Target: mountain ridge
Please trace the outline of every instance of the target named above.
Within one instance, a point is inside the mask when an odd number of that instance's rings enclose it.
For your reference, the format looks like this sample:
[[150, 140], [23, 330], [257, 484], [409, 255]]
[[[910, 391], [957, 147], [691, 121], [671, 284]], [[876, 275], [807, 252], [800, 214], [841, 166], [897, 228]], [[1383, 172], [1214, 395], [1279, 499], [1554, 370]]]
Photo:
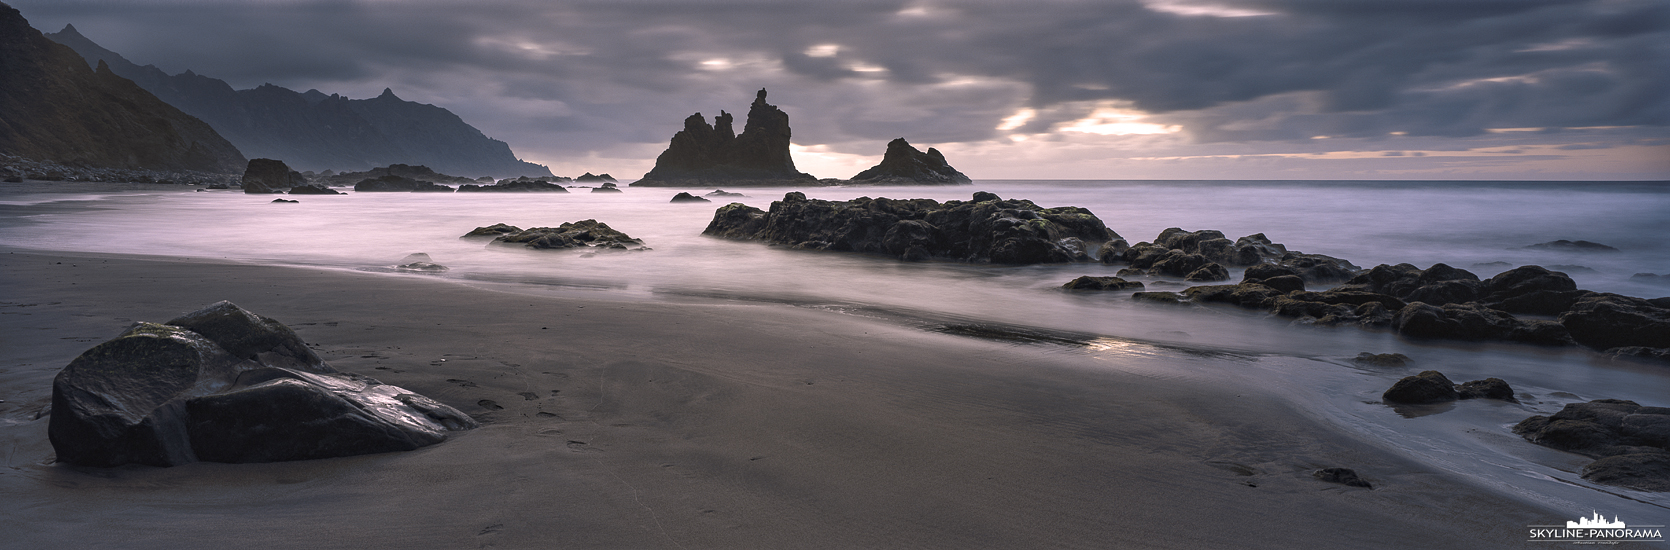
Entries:
[[237, 90], [226, 82], [187, 70], [172, 76], [153, 65], [139, 65], [85, 37], [69, 24], [62, 31], [43, 35], [78, 52], [91, 65], [106, 63], [115, 74], [126, 77], [167, 103], [207, 123], [249, 157], [281, 159], [297, 170], [360, 171], [393, 164], [427, 165], [441, 172], [474, 176], [512, 177], [524, 175], [551, 176], [549, 168], [517, 159], [507, 143], [490, 138], [445, 108], [402, 100], [387, 88], [377, 97], [357, 100], [312, 89], [302, 93], [268, 83], [251, 89]]

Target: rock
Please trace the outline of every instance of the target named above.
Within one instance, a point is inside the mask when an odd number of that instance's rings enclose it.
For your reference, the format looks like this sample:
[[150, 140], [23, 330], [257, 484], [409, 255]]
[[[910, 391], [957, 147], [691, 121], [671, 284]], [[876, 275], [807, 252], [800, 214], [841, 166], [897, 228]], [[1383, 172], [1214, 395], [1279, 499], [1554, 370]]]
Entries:
[[1579, 299], [1593, 293], [1577, 289], [1574, 281], [1564, 273], [1549, 270], [1539, 266], [1529, 265], [1502, 272], [1482, 282], [1480, 301], [1494, 308], [1513, 313], [1556, 315], [1570, 308]]
[[1260, 263], [1247, 268], [1243, 275], [1243, 282], [1261, 282], [1271, 278], [1284, 276], [1299, 277], [1299, 271], [1294, 267], [1283, 265], [1267, 263]]
[[1562, 240], [1534, 244], [1523, 247], [1521, 249], [1577, 252], [1619, 252], [1617, 248], [1598, 243], [1580, 240], [1576, 241]]
[[1293, 275], [1284, 275], [1261, 280], [1260, 284], [1284, 293], [1301, 292], [1305, 290], [1305, 281], [1301, 277]]
[[747, 197], [743, 193], [728, 192], [716, 189], [715, 191], [706, 194], [707, 197]]
[[359, 192], [453, 192], [454, 190], [450, 187], [429, 182], [396, 175], [387, 175], [374, 178], [361, 180], [354, 185], [354, 191]]
[[601, 175], [594, 175], [587, 171], [586, 173], [574, 179], [575, 183], [590, 183], [613, 182], [617, 181], [606, 173]]
[[1368, 481], [1361, 479], [1354, 470], [1346, 468], [1339, 468], [1325, 468], [1313, 472], [1313, 477], [1324, 482], [1335, 483], [1356, 487], [1369, 488], [1373, 487]]
[[633, 246], [643, 249], [643, 242], [611, 228], [604, 223], [590, 219], [577, 222], [566, 222], [556, 228], [536, 227], [514, 233], [507, 233], [493, 240], [493, 244], [521, 244], [530, 249], [557, 249], [596, 248], [626, 250]]
[[1596, 270], [1582, 265], [1564, 264], [1552, 264], [1547, 267], [1565, 273], [1580, 273], [1595, 274], [1600, 273]]
[[344, 193], [319, 185], [311, 184], [305, 184], [292, 187], [288, 194], [333, 195], [339, 195]]
[[1186, 303], [1184, 295], [1173, 292], [1137, 292], [1132, 294], [1133, 300], [1148, 302], [1168, 304], [1182, 304]]
[[407, 256], [398, 262], [396, 269], [401, 271], [435, 273], [448, 271], [449, 267], [434, 263], [430, 256], [425, 253], [414, 253]]
[[1306, 283], [1327, 284], [1348, 280], [1363, 270], [1346, 260], [1318, 254], [1308, 254], [1292, 251], [1283, 253], [1276, 261], [1279, 265], [1293, 268]]
[[1494, 261], [1493, 262], [1475, 263], [1470, 266], [1474, 268], [1485, 269], [1505, 269], [1512, 268], [1513, 264], [1501, 261]]
[[1195, 282], [1208, 282], [1228, 280], [1229, 276], [1227, 269], [1216, 263], [1208, 263], [1184, 276], [1186, 281]]
[[680, 192], [671, 199], [670, 203], [710, 203], [710, 200], [702, 197], [692, 195], [687, 192]]
[[1601, 459], [1585, 468], [1582, 477], [1594, 482], [1652, 491], [1670, 490], [1670, 408], [1641, 406], [1633, 401], [1602, 399], [1583, 403], [1568, 403], [1562, 410], [1551, 416], [1532, 416], [1516, 425], [1514, 431], [1533, 443]]
[[270, 202], [277, 203], [297, 203], [300, 201], [279, 198], [274, 200]]
[[1670, 273], [1663, 275], [1658, 275], [1651, 273], [1636, 273], [1631, 276], [1630, 281], [1635, 282], [1639, 282], [1651, 284], [1670, 284]]
[[1643, 491], [1662, 492], [1670, 491], [1670, 453], [1636, 453], [1603, 457], [1584, 467], [1581, 477], [1592, 482], [1630, 488]]
[[971, 184], [972, 180], [949, 165], [943, 155], [936, 149], [930, 147], [925, 154], [912, 146], [901, 137], [888, 143], [883, 160], [877, 165], [861, 172], [851, 178], [851, 182], [857, 184], [919, 185], [924, 184]]
[[283, 190], [306, 184], [306, 179], [298, 172], [291, 170], [283, 161], [262, 158], [250, 159], [242, 180], [244, 192], [248, 194], [266, 194], [283, 192]]
[[1670, 308], [1661, 307], [1648, 300], [1612, 294], [1595, 293], [1576, 300], [1569, 310], [1559, 316], [1559, 321], [1578, 343], [1600, 350], [1623, 347], [1670, 348]]
[[372, 379], [336, 372], [314, 355], [292, 331], [272, 319], [257, 316], [224, 301], [163, 324], [139, 323], [114, 339], [86, 351], [55, 377], [48, 435], [61, 463], [106, 467], [133, 464], [172, 466], [200, 460], [228, 462], [263, 462], [333, 457], [411, 449], [445, 440], [447, 431], [474, 428], [477, 423], [453, 408]]
[[1144, 288], [1143, 283], [1139, 282], [1127, 281], [1117, 277], [1104, 277], [1082, 276], [1063, 285], [1062, 288], [1069, 290], [1091, 290], [1098, 291], [1121, 290], [1140, 290]]
[[1628, 346], [1606, 349], [1605, 354], [1611, 359], [1635, 359], [1653, 361], [1670, 361], [1670, 348], [1652, 348], [1637, 346]]
[[1470, 381], [1456, 386], [1460, 399], [1492, 399], [1510, 402], [1518, 402], [1514, 395], [1514, 392], [1507, 382], [1499, 378], [1492, 377], [1482, 380]]
[[816, 177], [796, 171], [789, 149], [791, 134], [788, 115], [775, 106], [766, 103], [766, 91], [762, 88], [751, 106], [743, 132], [736, 135], [731, 127], [732, 115], [723, 111], [710, 126], [699, 112], [684, 120], [684, 128], [673, 136], [667, 149], [658, 156], [655, 167], [631, 186], [690, 187], [708, 187], [716, 184], [730, 186], [790, 186], [819, 185]]
[[1042, 208], [1027, 200], [1003, 200], [989, 193], [977, 193], [974, 201], [950, 201], [942, 204], [930, 199], [899, 200], [863, 197], [843, 202], [809, 199], [801, 192], [789, 192], [782, 200], [773, 202], [768, 213], [736, 202], [719, 209], [704, 234], [731, 238], [757, 240], [804, 249], [862, 252], [902, 257], [914, 247], [922, 250], [914, 255], [968, 262], [1011, 264], [1054, 263], [1090, 260], [1089, 250], [1118, 237], [1088, 210], [1075, 207]]
[[1187, 288], [1182, 292], [1192, 301], [1207, 303], [1214, 302], [1227, 303], [1251, 309], [1268, 309], [1274, 307], [1276, 301], [1286, 293], [1258, 283], [1244, 283], [1237, 285], [1220, 285], [1200, 286]]
[[524, 178], [515, 180], [504, 180], [492, 185], [461, 185], [456, 191], [461, 192], [555, 192], [564, 193], [569, 192], [562, 185], [550, 182], [545, 179], [528, 179]]
[[482, 227], [478, 227], [459, 238], [495, 237], [494, 238], [508, 234], [518, 233], [522, 231], [520, 228], [502, 223], [498, 223], [491, 226]]
[[1483, 285], [1473, 273], [1439, 263], [1423, 271], [1409, 264], [1391, 266], [1383, 264], [1353, 277], [1337, 288], [1344, 290], [1361, 290], [1394, 296], [1407, 302], [1421, 301], [1432, 305], [1458, 304], [1478, 300]]
[[1447, 304], [1441, 307], [1419, 302], [1412, 302], [1397, 312], [1392, 320], [1393, 329], [1402, 336], [1467, 340], [1509, 340], [1548, 345], [1570, 345], [1572, 338], [1565, 327], [1548, 321], [1521, 321], [1510, 314], [1474, 304]]
[[1423, 404], [1444, 402], [1457, 400], [1460, 395], [1456, 389], [1456, 385], [1439, 372], [1428, 370], [1413, 376], [1404, 377], [1383, 393], [1382, 400], [1387, 403], [1410, 404]]
[[1411, 359], [1403, 354], [1395, 353], [1391, 353], [1375, 354], [1367, 352], [1362, 352], [1352, 360], [1356, 363], [1380, 367], [1397, 367], [1406, 365]]
[[623, 192], [613, 183], [603, 183], [603, 184], [592, 189], [591, 192], [596, 193], [618, 193]]

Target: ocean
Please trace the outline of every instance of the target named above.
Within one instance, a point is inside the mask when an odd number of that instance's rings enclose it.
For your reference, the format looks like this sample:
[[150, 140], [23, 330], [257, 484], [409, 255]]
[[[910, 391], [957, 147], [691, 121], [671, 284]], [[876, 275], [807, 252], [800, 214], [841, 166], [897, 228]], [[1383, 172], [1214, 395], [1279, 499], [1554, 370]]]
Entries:
[[[373, 193], [293, 197], [299, 204], [272, 204], [273, 197], [230, 191], [155, 190], [73, 194], [11, 194], [0, 198], [0, 243], [22, 249], [169, 256], [376, 273], [389, 277], [425, 277], [508, 292], [581, 294], [594, 298], [728, 303], [822, 309], [833, 315], [859, 315], [946, 333], [993, 338], [1051, 353], [1091, 354], [1098, 365], [1155, 376], [1237, 384], [1280, 396], [1316, 419], [1493, 490], [1563, 509], [1601, 509], [1631, 517], [1666, 517], [1670, 496], [1589, 484], [1576, 475], [1587, 459], [1531, 445], [1510, 432], [1511, 425], [1532, 414], [1551, 414], [1567, 403], [1612, 397], [1670, 406], [1670, 365], [1610, 361], [1589, 349], [1403, 339], [1383, 330], [1317, 327], [1228, 306], [1171, 306], [1134, 302], [1127, 293], [1063, 292], [1060, 285], [1080, 275], [1112, 275], [1123, 266], [1094, 264], [1002, 266], [936, 262], [908, 263], [882, 256], [798, 250], [701, 236], [716, 208], [732, 200], [764, 209], [790, 189], [730, 189], [747, 197], [715, 197], [712, 204], [671, 204], [676, 189], [625, 188], [622, 193], [592, 193], [582, 187], [570, 193], [497, 194]], [[1344, 258], [1365, 269], [1381, 263], [1450, 264], [1486, 278], [1517, 265], [1540, 265], [1567, 273], [1584, 289], [1644, 297], [1670, 296], [1670, 286], [1630, 278], [1637, 273], [1670, 274], [1670, 184], [1660, 182], [1114, 181], [981, 181], [972, 186], [801, 188], [812, 199], [844, 200], [862, 196], [966, 201], [977, 190], [1043, 205], [1086, 207], [1129, 242], [1150, 241], [1165, 228], [1218, 229], [1231, 239], [1259, 232], [1292, 250]], [[528, 251], [458, 238], [475, 227], [504, 223], [526, 228], [594, 218], [645, 242], [651, 251]], [[1457, 381], [1503, 377], [1525, 402], [1469, 401], [1434, 408], [1394, 409], [1378, 403], [1380, 393], [1401, 377], [1431, 368]], [[1559, 239], [1592, 241], [1615, 247], [1618, 252], [1563, 252], [1521, 248]], [[1402, 353], [1414, 359], [1407, 367], [1367, 367], [1349, 360], [1360, 352]], [[422, 252], [450, 270], [443, 273], [404, 273], [392, 268], [409, 254]], [[1152, 290], [1182, 290], [1190, 282], [1138, 277]], [[205, 295], [200, 304], [179, 304], [182, 313], [220, 299]]]

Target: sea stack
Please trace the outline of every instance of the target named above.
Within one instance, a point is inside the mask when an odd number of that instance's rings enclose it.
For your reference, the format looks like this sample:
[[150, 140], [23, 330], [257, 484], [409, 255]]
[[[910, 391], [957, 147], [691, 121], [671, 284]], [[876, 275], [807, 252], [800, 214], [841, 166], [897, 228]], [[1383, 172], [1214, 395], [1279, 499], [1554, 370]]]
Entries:
[[732, 114], [722, 111], [711, 126], [699, 112], [685, 119], [684, 128], [673, 136], [668, 149], [657, 157], [656, 167], [631, 186], [672, 187], [759, 186], [798, 186], [819, 184], [815, 177], [796, 170], [789, 149], [791, 134], [787, 113], [766, 102], [767, 91], [761, 88], [751, 106], [743, 132], [739, 135], [732, 130]]
[[949, 165], [942, 153], [931, 147], [925, 153], [915, 148], [902, 138], [890, 141], [881, 163], [854, 176], [850, 182], [857, 184], [922, 185], [947, 185], [972, 184], [972, 180]]
[[271, 159], [257, 158], [249, 161], [242, 179], [244, 192], [248, 194], [258, 194], [281, 193], [286, 189], [306, 185], [306, 180], [303, 175], [289, 168], [283, 161]]

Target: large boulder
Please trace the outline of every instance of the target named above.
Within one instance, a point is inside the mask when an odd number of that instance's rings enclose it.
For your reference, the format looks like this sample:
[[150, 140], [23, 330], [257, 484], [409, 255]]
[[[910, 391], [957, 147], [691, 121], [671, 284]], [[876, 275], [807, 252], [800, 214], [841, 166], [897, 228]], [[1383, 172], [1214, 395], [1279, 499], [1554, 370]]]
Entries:
[[1338, 288], [1348, 290], [1361, 290], [1394, 296], [1407, 302], [1422, 302], [1433, 305], [1458, 304], [1479, 300], [1483, 285], [1475, 274], [1440, 263], [1423, 270], [1409, 264], [1388, 265], [1383, 264], [1352, 277]]
[[1140, 282], [1129, 281], [1116, 277], [1081, 276], [1063, 285], [1062, 289], [1073, 290], [1112, 291], [1125, 290], [1144, 290], [1144, 284]]
[[224, 301], [163, 324], [140, 322], [122, 334], [81, 354], [55, 377], [48, 434], [60, 462], [105, 467], [132, 464], [171, 466], [202, 460], [226, 462], [260, 462], [322, 458], [412, 449], [444, 440], [448, 431], [475, 428], [476, 422], [455, 409], [399, 388], [357, 375], [339, 373], [324, 363], [289, 328]]
[[1670, 348], [1670, 308], [1659, 306], [1648, 300], [1620, 295], [1595, 293], [1575, 301], [1569, 310], [1559, 316], [1559, 321], [1577, 342], [1599, 350], [1623, 347]]
[[1491, 378], [1466, 382], [1462, 384], [1454, 384], [1440, 372], [1429, 370], [1413, 376], [1404, 377], [1383, 393], [1382, 400], [1387, 403], [1396, 404], [1424, 404], [1446, 402], [1461, 399], [1492, 399], [1513, 402], [1517, 402], [1512, 389], [1507, 382], [1499, 378]]
[[1670, 408], [1643, 406], [1628, 400], [1601, 399], [1583, 403], [1568, 403], [1562, 410], [1550, 416], [1532, 416], [1517, 424], [1513, 430], [1533, 443], [1601, 459], [1584, 468], [1582, 476], [1590, 481], [1651, 491], [1670, 491]]
[[711, 203], [711, 200], [698, 196], [692, 195], [687, 192], [681, 192], [672, 197], [669, 203]]
[[943, 204], [929, 199], [900, 200], [863, 197], [849, 201], [810, 200], [801, 192], [789, 192], [766, 211], [736, 203], [719, 208], [704, 235], [753, 240], [805, 249], [864, 252], [915, 260], [937, 258], [980, 263], [1023, 264], [1089, 261], [1091, 250], [1119, 237], [1089, 211], [1078, 207], [1043, 208], [1027, 200], [1004, 200], [991, 193], [975, 193], [973, 201], [949, 201]]
[[266, 194], [283, 192], [283, 190], [306, 184], [306, 178], [300, 173], [291, 169], [282, 161], [273, 159], [257, 158], [249, 161], [242, 179], [244, 192], [248, 194]]
[[882, 161], [877, 165], [854, 176], [850, 181], [856, 184], [971, 184], [972, 180], [949, 165], [941, 152], [931, 147], [925, 153], [912, 146], [901, 137], [889, 142]]
[[766, 103], [766, 90], [760, 89], [750, 109], [743, 132], [737, 135], [732, 128], [733, 116], [723, 111], [710, 126], [699, 112], [684, 120], [684, 128], [672, 137], [668, 148], [657, 157], [655, 167], [631, 186], [689, 187], [736, 186], [786, 186], [819, 185], [817, 178], [796, 170], [789, 149], [791, 137], [788, 115], [774, 105]]
[[1419, 302], [1412, 302], [1396, 312], [1391, 322], [1393, 328], [1398, 334], [1412, 337], [1465, 340], [1508, 340], [1547, 345], [1570, 345], [1573, 339], [1565, 327], [1553, 322], [1536, 320], [1527, 321], [1518, 319], [1510, 314], [1474, 304], [1447, 304], [1440, 306]]

